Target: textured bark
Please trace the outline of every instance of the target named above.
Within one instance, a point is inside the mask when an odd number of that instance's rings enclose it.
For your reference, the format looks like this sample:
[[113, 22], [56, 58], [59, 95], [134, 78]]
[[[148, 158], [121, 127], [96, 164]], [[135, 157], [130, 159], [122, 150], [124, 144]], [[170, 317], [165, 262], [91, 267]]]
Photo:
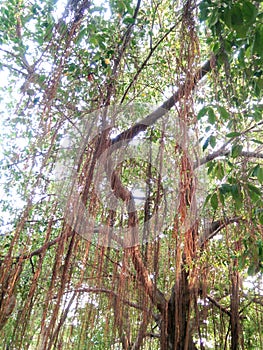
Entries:
[[190, 319], [189, 315], [190, 309], [191, 291], [189, 287], [188, 280], [188, 274], [182, 265], [181, 270], [180, 278], [174, 286], [172, 292], [168, 305], [167, 316], [167, 350], [197, 350], [192, 338], [190, 331], [189, 323]]
[[231, 275], [231, 284], [232, 282], [231, 291], [231, 297], [230, 308], [231, 312], [230, 316], [231, 330], [231, 350], [235, 350], [239, 349], [240, 327], [239, 305], [239, 273], [237, 270], [233, 270]]

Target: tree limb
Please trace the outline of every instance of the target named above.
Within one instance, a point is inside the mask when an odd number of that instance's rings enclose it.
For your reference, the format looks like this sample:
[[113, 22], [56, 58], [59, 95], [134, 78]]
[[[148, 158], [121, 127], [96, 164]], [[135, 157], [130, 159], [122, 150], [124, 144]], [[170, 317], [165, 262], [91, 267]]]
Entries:
[[[194, 168], [196, 168], [209, 162], [210, 161], [215, 159], [221, 156], [227, 156], [230, 154], [230, 150], [225, 150], [226, 144], [221, 147], [221, 148], [214, 152], [201, 159], [200, 161], [195, 163], [194, 166]], [[263, 159], [263, 154], [261, 153], [256, 152], [242, 151], [239, 155], [240, 157], [251, 158]]]
[[132, 18], [134, 19], [134, 23], [129, 24], [127, 29], [122, 38], [121, 39], [122, 44], [121, 47], [119, 47], [117, 56], [116, 56], [114, 60], [114, 64], [112, 70], [112, 74], [108, 83], [107, 90], [107, 94], [106, 98], [104, 102], [105, 106], [109, 106], [111, 97], [114, 89], [114, 85], [118, 72], [118, 68], [122, 58], [129, 44], [131, 37], [131, 36], [135, 21], [137, 17], [141, 3], [141, 0], [138, 0], [137, 3], [134, 13], [133, 17]]
[[[259, 127], [263, 122], [258, 122], [252, 126], [242, 132], [237, 136], [232, 138], [224, 143], [219, 149], [210, 154], [209, 154], [194, 164], [194, 168], [196, 168], [207, 163], [212, 160], [213, 160], [218, 157], [223, 156], [227, 156], [230, 154], [230, 150], [225, 148], [235, 139], [236, 139], [241, 136], [239, 135], [244, 135], [251, 131], [257, 127]], [[263, 158], [263, 154], [255, 151], [252, 152], [248, 151], [243, 151], [238, 155], [242, 157], [253, 158]]]
[[[122, 141], [127, 141], [131, 140], [141, 132], [146, 130], [150, 126], [156, 122], [168, 112], [184, 95], [185, 87], [186, 89], [187, 82], [185, 82], [178, 90], [159, 107], [139, 122], [133, 125], [133, 126], [122, 132], [113, 139], [111, 141], [110, 146], [118, 143]], [[210, 59], [199, 69], [194, 78], [195, 85], [194, 83], [193, 89], [197, 84], [206, 74], [212, 70], [212, 63], [215, 60]]]
[[228, 141], [222, 145], [219, 149], [214, 152], [210, 154], [209, 154], [200, 160], [195, 163], [194, 166], [195, 169], [200, 166], [205, 164], [212, 160], [213, 160], [218, 157], [227, 155], [231, 152], [225, 148], [230, 144], [230, 142], [233, 140], [230, 140]]
[[136, 81], [141, 72], [146, 66], [148, 62], [152, 56], [154, 52], [162, 42], [176, 27], [178, 25], [179, 21], [177, 21], [177, 23], [172, 26], [158, 41], [153, 48], [152, 47], [146, 58], [140, 67], [137, 71], [132, 80], [129, 84], [125, 91], [121, 100], [120, 103], [121, 104], [123, 103], [130, 89]]
[[211, 239], [217, 234], [224, 228], [230, 224], [238, 222], [245, 219], [242, 218], [242, 216], [236, 216], [231, 218], [226, 218], [220, 219], [211, 223], [204, 231], [204, 235], [200, 238], [201, 243], [200, 241], [201, 248], [203, 248], [205, 243]]
[[212, 298], [211, 296], [207, 295], [206, 298], [213, 304], [223, 312], [229, 316], [231, 316], [231, 312], [226, 308], [222, 306], [219, 302]]
[[240, 156], [250, 158], [256, 158], [263, 159], [263, 155], [262, 153], [252, 152], [244, 151], [240, 153]]

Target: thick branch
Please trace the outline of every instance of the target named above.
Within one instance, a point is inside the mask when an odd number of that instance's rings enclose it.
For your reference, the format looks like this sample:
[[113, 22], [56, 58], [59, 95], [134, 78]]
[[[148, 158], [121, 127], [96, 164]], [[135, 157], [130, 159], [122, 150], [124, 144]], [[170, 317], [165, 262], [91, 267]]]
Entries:
[[237, 217], [219, 219], [219, 220], [213, 222], [206, 228], [205, 228], [203, 237], [201, 237], [201, 247], [203, 247], [205, 243], [211, 239], [217, 234], [224, 228], [230, 224], [238, 222], [242, 220], [243, 220], [241, 216], [235, 216]]
[[212, 160], [213, 160], [218, 157], [227, 155], [231, 152], [230, 151], [226, 149], [227, 145], [232, 141], [230, 140], [223, 144], [219, 149], [214, 152], [210, 154], [209, 154], [197, 162], [195, 163], [194, 168], [196, 168], [207, 163]]
[[207, 295], [206, 298], [213, 304], [218, 308], [219, 308], [219, 310], [223, 312], [229, 316], [231, 316], [231, 312], [226, 308], [221, 305], [221, 304], [211, 297], [212, 296]]
[[[212, 160], [213, 160], [218, 157], [223, 156], [227, 156], [230, 154], [230, 150], [226, 148], [232, 141], [240, 137], [240, 135], [244, 135], [256, 128], [262, 125], [263, 122], [258, 122], [242, 132], [237, 136], [232, 138], [224, 143], [219, 149], [210, 154], [209, 154], [197, 162], [195, 163], [194, 168], [196, 168], [207, 163]], [[249, 158], [259, 158], [263, 159], [263, 154], [256, 151], [251, 152], [249, 151], [242, 151], [239, 155], [239, 156]]]
[[[226, 145], [223, 146], [223, 147], [201, 159], [199, 162], [195, 163], [194, 168], [196, 168], [207, 163], [212, 160], [213, 160], [221, 156], [227, 156], [230, 154], [230, 150], [226, 150], [225, 147]], [[240, 153], [239, 156], [247, 158], [252, 158], [263, 159], [263, 155], [262, 153], [254, 152], [244, 151]]]
[[[56, 244], [63, 239], [66, 239], [62, 236], [59, 236], [54, 239], [44, 244], [44, 245], [28, 254], [23, 254], [22, 258], [21, 256], [16, 257], [17, 260], [21, 259], [24, 260], [32, 258], [34, 256], [38, 256], [42, 254], [42, 253]], [[74, 232], [72, 229], [67, 236], [67, 238], [71, 237], [74, 233]]]
[[138, 246], [138, 223], [137, 212], [135, 206], [134, 200], [130, 191], [123, 185], [118, 172], [112, 169], [112, 161], [109, 157], [106, 165], [107, 173], [112, 175], [110, 179], [111, 183], [111, 187], [114, 192], [116, 197], [121, 199], [126, 204], [128, 213], [128, 235], [125, 235], [124, 240], [124, 247], [129, 247], [125, 249], [130, 255], [139, 281], [140, 281], [145, 291], [146, 295], [148, 295], [153, 304], [156, 305], [159, 311], [164, 312], [166, 304], [166, 300], [163, 294], [156, 286], [152, 281], [141, 257], [140, 252]]
[[248, 152], [244, 151], [240, 153], [240, 156], [250, 158], [256, 158], [263, 159], [263, 155], [262, 153], [252, 152]]
[[[146, 130], [147, 128], [155, 123], [162, 117], [184, 96], [184, 92], [186, 88], [187, 82], [185, 82], [176, 92], [159, 107], [139, 122], [135, 124], [131, 127], [121, 133], [111, 140], [111, 146], [119, 142], [131, 140], [141, 132]], [[207, 73], [211, 71], [212, 67], [212, 63], [209, 59], [197, 72], [194, 79], [195, 83], [194, 88], [197, 84]]]

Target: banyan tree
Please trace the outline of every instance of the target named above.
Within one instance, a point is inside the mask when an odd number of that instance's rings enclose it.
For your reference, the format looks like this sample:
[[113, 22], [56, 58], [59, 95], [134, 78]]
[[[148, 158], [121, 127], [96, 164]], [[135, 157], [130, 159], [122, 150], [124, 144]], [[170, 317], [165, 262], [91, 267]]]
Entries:
[[0, 343], [2, 349], [88, 349], [160, 350], [263, 349], [263, 286], [262, 282], [263, 254], [263, 131], [262, 127], [263, 47], [262, 1], [203, 0], [153, 1], [112, 0], [104, 2], [88, 0], [55, 1], [51, 0], [3, 0], [0, 5], [1, 143], [0, 325]]

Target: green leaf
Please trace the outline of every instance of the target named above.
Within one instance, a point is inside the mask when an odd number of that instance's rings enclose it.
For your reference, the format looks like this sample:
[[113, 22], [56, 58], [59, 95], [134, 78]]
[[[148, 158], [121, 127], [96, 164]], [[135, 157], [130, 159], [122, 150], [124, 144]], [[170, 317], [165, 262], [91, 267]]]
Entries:
[[259, 196], [261, 196], [261, 190], [257, 187], [253, 185], [250, 183], [247, 184], [249, 189], [253, 192], [257, 194]]
[[209, 175], [212, 171], [216, 163], [214, 162], [209, 162], [208, 165], [208, 169], [207, 174]]
[[210, 203], [214, 211], [216, 211], [218, 207], [218, 197], [217, 193], [215, 193], [211, 196], [210, 201]]
[[242, 207], [243, 200], [241, 190], [240, 192], [240, 188], [237, 184], [233, 184], [231, 189], [231, 193], [236, 205], [236, 208], [239, 209]]
[[263, 183], [263, 168], [258, 165], [253, 169], [252, 176], [256, 176], [259, 182], [262, 183]]
[[209, 139], [209, 142], [212, 148], [214, 148], [216, 144], [216, 137], [212, 135], [211, 135]]
[[231, 12], [229, 8], [225, 8], [224, 10], [222, 19], [229, 28], [231, 28]]
[[213, 45], [212, 50], [216, 55], [220, 50], [220, 44], [221, 43], [217, 42]]
[[263, 167], [259, 168], [257, 175], [258, 180], [262, 185], [263, 183], [263, 168], [261, 168]]
[[218, 11], [217, 9], [214, 9], [211, 14], [208, 21], [208, 24], [210, 28], [214, 26], [218, 21], [219, 20]]
[[203, 145], [203, 151], [206, 150], [207, 146], [208, 147], [210, 139], [210, 135], [205, 141]]
[[224, 194], [232, 192], [232, 185], [225, 183], [224, 185], [223, 183], [219, 189], [222, 194]]
[[207, 112], [207, 107], [206, 106], [202, 108], [201, 108], [197, 115], [197, 119], [200, 120]]
[[253, 177], [257, 177], [257, 173], [259, 168], [260, 168], [260, 165], [258, 164], [252, 169], [251, 176]]
[[132, 6], [130, 5], [133, 3], [129, 0], [123, 0], [123, 1], [125, 5], [125, 7], [128, 12], [128, 13], [132, 15], [134, 12], [134, 10]]
[[263, 78], [260, 78], [256, 80], [255, 83], [256, 87], [255, 85], [256, 89], [260, 90], [259, 91], [259, 95], [258, 93], [259, 96], [262, 91], [263, 87]]
[[223, 120], [227, 120], [229, 118], [229, 114], [226, 109], [222, 106], [217, 106], [217, 109], [220, 114], [220, 116]]
[[245, 22], [246, 20], [249, 23], [253, 23], [257, 15], [257, 9], [255, 5], [254, 5], [249, 1], [243, 1], [243, 6], [242, 11]]
[[98, 44], [98, 42], [97, 35], [92, 35], [89, 39], [89, 41], [90, 43], [95, 45], [96, 47]]
[[211, 194], [207, 195], [207, 196], [204, 202], [204, 207], [207, 205], [211, 197]]
[[238, 198], [239, 194], [239, 191], [238, 186], [239, 185], [235, 184], [231, 186], [231, 192], [233, 199], [234, 199]]
[[135, 19], [132, 17], [126, 17], [123, 21], [124, 24], [134, 24], [135, 23]]
[[208, 2], [204, 1], [202, 1], [200, 5], [200, 20], [202, 21], [206, 21], [208, 17], [210, 10], [210, 8]]
[[243, 148], [243, 146], [238, 144], [237, 145], [233, 145], [231, 152], [231, 156], [234, 158], [238, 157], [241, 153]]
[[262, 145], [263, 143], [262, 141], [255, 139], [251, 139], [251, 141], [255, 143], [260, 144]]
[[241, 135], [241, 133], [239, 132], [231, 132], [227, 134], [226, 133], [226, 137], [231, 138], [236, 137]]
[[256, 28], [254, 40], [252, 52], [254, 53], [252, 54], [257, 54], [262, 57], [263, 57], [263, 26], [261, 26]]
[[220, 190], [219, 193], [220, 202], [224, 207], [225, 203], [225, 199], [224, 195]]
[[241, 25], [243, 26], [238, 26], [235, 28], [237, 35], [238, 38], [245, 38], [247, 36], [247, 32], [249, 28], [250, 27], [246, 24]]
[[261, 240], [260, 239], [257, 243], [258, 247], [258, 253], [259, 257], [262, 257], [263, 249], [263, 245]]
[[86, 34], [86, 29], [87, 28], [83, 29], [80, 31], [76, 40], [76, 44], [79, 44], [83, 38], [84, 38], [87, 33]]
[[224, 176], [224, 169], [222, 164], [220, 163], [218, 163], [216, 167], [216, 175], [218, 179], [222, 180]]
[[248, 268], [248, 271], [247, 272], [249, 276], [251, 276], [255, 275], [257, 268], [256, 264], [255, 264], [252, 262]]
[[234, 6], [233, 6], [231, 10], [230, 9], [231, 23], [232, 27], [239, 26], [237, 25], [242, 25], [243, 21], [243, 18], [242, 11], [239, 4], [238, 4]]
[[261, 112], [257, 110], [255, 112], [254, 110], [253, 119], [257, 122], [262, 120], [262, 112]]
[[257, 187], [253, 185], [250, 183], [248, 183], [247, 186], [248, 188], [248, 192], [249, 196], [252, 201], [252, 202], [257, 203], [258, 201], [262, 196], [261, 190]]
[[214, 123], [215, 125], [216, 120], [216, 116], [214, 110], [210, 107], [209, 106], [208, 113], [208, 119], [209, 123], [213, 125]]
[[239, 256], [238, 261], [238, 265], [240, 269], [243, 269], [245, 267], [246, 259], [244, 255], [240, 255], [242, 256]]

